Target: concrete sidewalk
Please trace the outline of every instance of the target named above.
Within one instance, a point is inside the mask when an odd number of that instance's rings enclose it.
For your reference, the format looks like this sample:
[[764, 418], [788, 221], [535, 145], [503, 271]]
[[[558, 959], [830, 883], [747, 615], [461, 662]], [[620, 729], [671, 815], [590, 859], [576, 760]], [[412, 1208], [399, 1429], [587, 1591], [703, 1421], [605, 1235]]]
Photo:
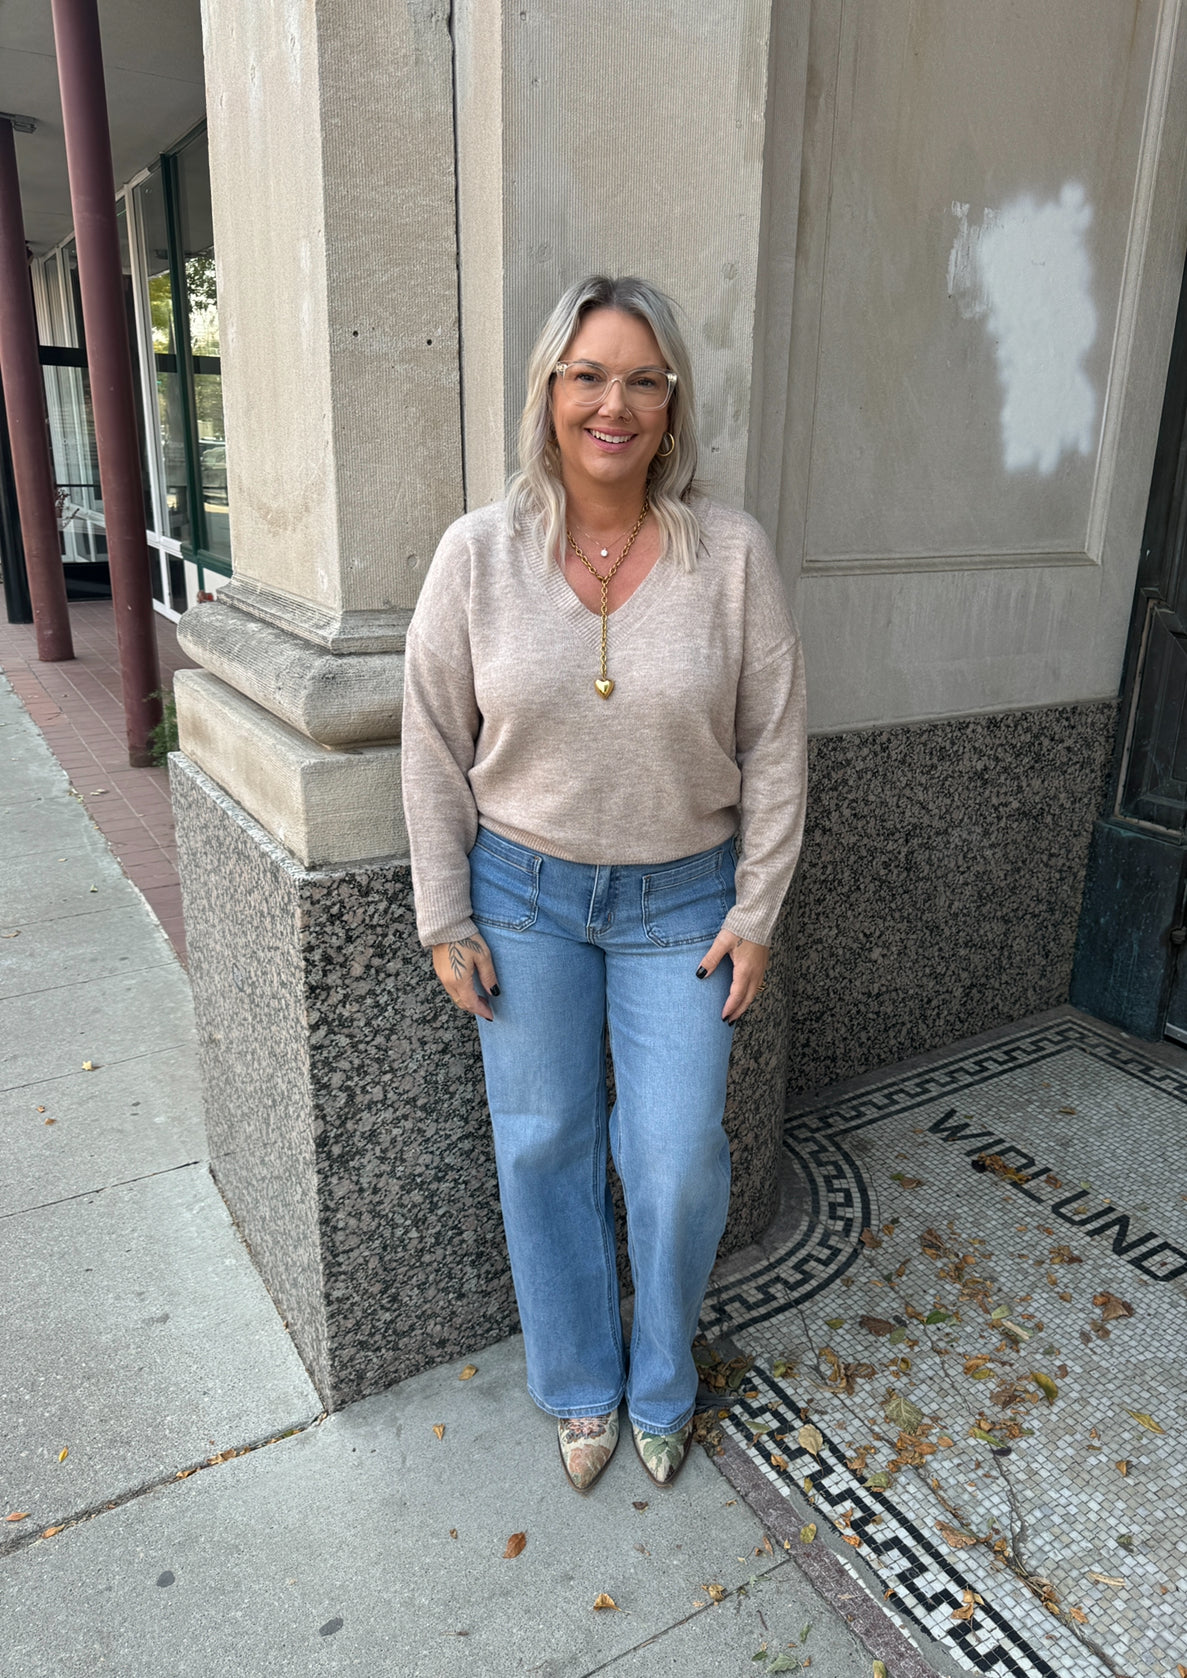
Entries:
[[[431, 1372], [327, 1418], [205, 1168], [189, 985], [153, 914], [120, 869], [11, 689], [0, 680], [0, 1261], [0, 1418], [4, 1437], [0, 1523], [0, 1673], [174, 1677], [358, 1671], [370, 1674], [693, 1674], [767, 1671], [779, 1655], [833, 1678], [869, 1678], [872, 1658], [704, 1454], [696, 1450], [675, 1488], [657, 1491], [625, 1448], [590, 1497], [581, 1500], [563, 1483], [552, 1424], [526, 1400], [519, 1338], [474, 1354], [477, 1374], [462, 1382], [459, 1364]], [[521, 1555], [504, 1560], [508, 1538], [527, 1533]], [[593, 1609], [603, 1592], [617, 1607]]]

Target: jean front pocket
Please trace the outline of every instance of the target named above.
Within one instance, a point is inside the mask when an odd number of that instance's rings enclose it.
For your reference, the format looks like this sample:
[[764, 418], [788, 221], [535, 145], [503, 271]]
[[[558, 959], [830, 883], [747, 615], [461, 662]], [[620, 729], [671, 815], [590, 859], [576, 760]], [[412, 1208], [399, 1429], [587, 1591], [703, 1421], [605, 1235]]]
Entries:
[[479, 925], [490, 925], [516, 931], [527, 931], [536, 921], [541, 858], [521, 847], [480, 830], [470, 856], [472, 919]]
[[712, 943], [733, 903], [733, 841], [722, 847], [657, 868], [644, 875], [642, 886], [642, 918], [645, 934], [654, 943], [663, 947], [694, 943]]

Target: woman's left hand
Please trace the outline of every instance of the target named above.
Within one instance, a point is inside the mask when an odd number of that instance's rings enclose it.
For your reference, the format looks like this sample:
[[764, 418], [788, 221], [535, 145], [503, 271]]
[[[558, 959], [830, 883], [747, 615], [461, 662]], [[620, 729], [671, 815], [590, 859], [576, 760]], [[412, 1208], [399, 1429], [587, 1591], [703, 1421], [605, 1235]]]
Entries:
[[722, 930], [698, 967], [698, 977], [706, 977], [715, 970], [722, 959], [728, 955], [733, 962], [733, 974], [731, 986], [722, 1017], [731, 1026], [736, 1024], [750, 1006], [762, 985], [770, 953], [768, 947], [741, 938], [729, 931]]

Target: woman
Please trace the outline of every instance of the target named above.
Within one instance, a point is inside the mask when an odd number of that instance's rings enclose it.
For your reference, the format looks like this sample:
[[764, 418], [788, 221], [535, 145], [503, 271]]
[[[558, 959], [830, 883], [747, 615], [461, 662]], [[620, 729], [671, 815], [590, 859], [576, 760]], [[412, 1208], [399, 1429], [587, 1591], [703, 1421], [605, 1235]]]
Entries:
[[[612, 1456], [624, 1394], [637, 1452], [655, 1484], [671, 1484], [686, 1455], [698, 1378], [690, 1348], [729, 1203], [729, 1148], [722, 1124], [732, 1030], [762, 986], [771, 932], [798, 855], [805, 800], [804, 696], [801, 656], [769, 545], [753, 519], [694, 494], [695, 419], [690, 362], [668, 298], [641, 279], [589, 277], [564, 292], [532, 352], [520, 439], [521, 466], [505, 502], [463, 516], [442, 537], [407, 637], [403, 782], [420, 937], [450, 998], [478, 1020], [508, 1246], [526, 1346], [529, 1394], [557, 1422], [561, 1458], [572, 1485], [586, 1491]], [[613, 1213], [605, 1163], [608, 1141], [624, 1188], [635, 1302], [628, 1371], [619, 1310]], [[608, 1025], [617, 1101], [607, 1118], [605, 1034]]]

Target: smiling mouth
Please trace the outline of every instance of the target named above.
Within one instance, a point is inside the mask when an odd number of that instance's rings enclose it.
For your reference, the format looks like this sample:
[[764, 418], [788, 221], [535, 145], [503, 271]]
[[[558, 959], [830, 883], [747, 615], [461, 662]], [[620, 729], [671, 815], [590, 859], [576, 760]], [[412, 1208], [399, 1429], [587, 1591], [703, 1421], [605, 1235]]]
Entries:
[[611, 445], [630, 443], [636, 434], [624, 433], [610, 433], [591, 428], [586, 428], [589, 434], [597, 440]]

